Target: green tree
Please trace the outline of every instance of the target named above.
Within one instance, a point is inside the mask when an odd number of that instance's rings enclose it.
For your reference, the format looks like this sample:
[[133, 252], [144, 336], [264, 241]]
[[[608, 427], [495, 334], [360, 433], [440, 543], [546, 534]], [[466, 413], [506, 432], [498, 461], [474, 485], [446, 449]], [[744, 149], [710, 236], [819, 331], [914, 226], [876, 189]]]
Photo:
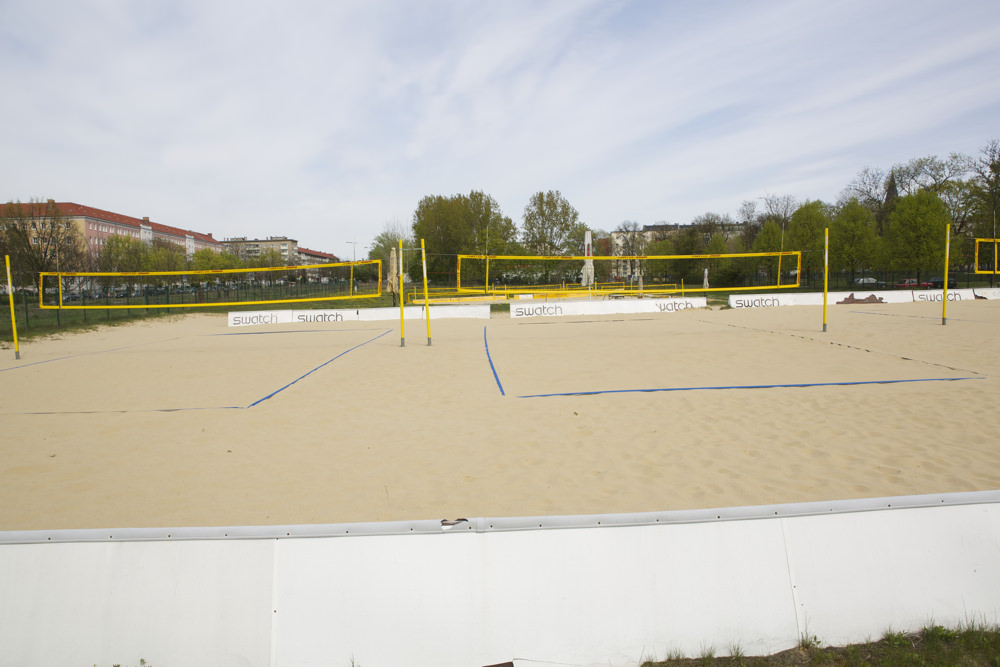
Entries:
[[[824, 240], [824, 230], [830, 226], [830, 218], [827, 205], [820, 201], [806, 201], [795, 210], [789, 221], [785, 246], [790, 250], [797, 250], [802, 252], [802, 259], [806, 274], [806, 283], [811, 283], [814, 273], [818, 270], [822, 276]], [[789, 264], [792, 258], [788, 258]]]
[[550, 190], [546, 192], [538, 192], [532, 196], [523, 213], [523, 242], [528, 249], [538, 255], [551, 255], [568, 254], [568, 246], [574, 227], [579, 221], [579, 213], [562, 195], [558, 190]]
[[[646, 270], [651, 279], [657, 282], [673, 282], [672, 276], [675, 266], [675, 260], [663, 259], [651, 259], [646, 262]], [[648, 256], [667, 255], [675, 255], [673, 243], [669, 238], [664, 238], [652, 242], [647, 246], [645, 251]]]
[[565, 248], [567, 255], [585, 255], [585, 235], [587, 231], [592, 231], [592, 242], [594, 241], [595, 235], [593, 231], [583, 222], [578, 222], [574, 224], [569, 232]]
[[895, 270], [916, 271], [918, 280], [922, 272], [942, 270], [944, 260], [945, 230], [949, 220], [948, 209], [936, 194], [928, 190], [921, 190], [913, 194], [901, 197], [888, 219], [885, 241], [889, 266]]
[[[96, 259], [97, 270], [103, 272], [136, 272], [145, 270], [148, 265], [148, 250], [139, 239], [115, 235], [106, 239], [100, 249]], [[108, 293], [114, 285], [123, 282], [131, 289], [141, 282], [137, 279], [101, 277], [99, 280], [103, 295]]]
[[140, 240], [134, 238], [115, 235], [106, 239], [99, 252], [96, 263], [98, 270], [102, 272], [135, 272], [142, 271], [146, 265], [147, 249]]
[[674, 253], [680, 255], [703, 254], [707, 251], [707, 245], [712, 236], [706, 236], [704, 230], [697, 226], [693, 225], [682, 226], [673, 239]]
[[[490, 195], [474, 190], [468, 195], [455, 195], [451, 197], [427, 196], [421, 200], [413, 216], [412, 228], [415, 237], [425, 239], [428, 255], [428, 280], [438, 283], [454, 281], [458, 254], [513, 254], [513, 244], [516, 238], [516, 228], [510, 218], [503, 215], [498, 204]], [[485, 265], [470, 264], [478, 279], [484, 279]], [[421, 267], [414, 263], [411, 275], [415, 280], [420, 277]]]
[[492, 255], [497, 254], [508, 254], [509, 244], [516, 239], [517, 233], [516, 226], [510, 218], [504, 215], [498, 204], [493, 197], [480, 191], [473, 191], [463, 200], [468, 210], [468, 221], [472, 229], [472, 244], [470, 248], [463, 248], [463, 252]]
[[193, 254], [190, 265], [190, 269], [199, 271], [232, 269], [240, 267], [240, 262], [236, 256], [229, 252], [217, 252], [208, 248], [203, 248], [198, 250]]
[[848, 272], [850, 283], [854, 282], [855, 274], [869, 268], [875, 260], [878, 240], [875, 231], [875, 214], [859, 202], [857, 198], [851, 198], [839, 208], [831, 223], [830, 230], [830, 256], [831, 270]]
[[885, 192], [881, 206], [875, 211], [876, 229], [877, 233], [881, 236], [885, 235], [888, 224], [888, 220], [899, 201], [899, 195], [896, 181], [895, 174], [891, 172], [888, 177], [885, 187]]
[[[780, 250], [782, 243], [782, 233], [779, 224], [774, 219], [769, 219], [763, 225], [754, 241], [753, 252], [774, 252]], [[757, 269], [765, 273], [767, 280], [771, 283], [775, 283], [778, 269], [778, 258], [760, 258]]]
[[187, 264], [185, 249], [179, 245], [163, 240], [154, 238], [152, 246], [146, 253], [146, 265], [145, 270], [152, 271], [179, 271], [185, 269]]
[[434, 195], [424, 197], [419, 203], [413, 215], [412, 228], [415, 237], [426, 239], [428, 280], [434, 283], [445, 283], [454, 281], [457, 260], [456, 255], [465, 254], [474, 247], [474, 234], [470, 223], [468, 205], [463, 195], [449, 197]]

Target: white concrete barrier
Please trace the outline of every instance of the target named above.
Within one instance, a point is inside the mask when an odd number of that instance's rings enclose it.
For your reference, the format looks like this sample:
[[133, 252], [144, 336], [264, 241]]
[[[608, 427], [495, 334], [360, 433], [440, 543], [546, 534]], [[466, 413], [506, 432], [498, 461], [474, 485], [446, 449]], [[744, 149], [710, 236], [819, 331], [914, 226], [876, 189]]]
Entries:
[[643, 299], [617, 299], [593, 301], [552, 301], [537, 303], [522, 304], [515, 301], [510, 304], [510, 317], [514, 318], [616, 314], [643, 313], [671, 313], [692, 308], [707, 308], [707, 301], [706, 297], [679, 297], [675, 298]]
[[[274, 324], [294, 324], [333, 323], [351, 321], [387, 321], [398, 320], [400, 316], [400, 308], [382, 308], [290, 310], [253, 311], [237, 311], [228, 313], [228, 326], [232, 327]], [[490, 319], [490, 304], [471, 304], [469, 305], [441, 305], [431, 306], [430, 319], [454, 319], [459, 318]], [[403, 315], [406, 320], [425, 319], [424, 306], [405, 306]]]
[[[943, 290], [896, 290], [874, 291], [857, 290], [848, 292], [827, 292], [827, 306], [864, 304], [871, 303], [908, 303], [924, 301], [941, 301], [943, 297]], [[823, 302], [823, 292], [811, 292], [809, 293], [782, 293], [734, 294], [729, 296], [729, 306], [733, 308], [763, 308], [785, 306], [821, 306]], [[948, 301], [973, 300], [980, 290], [966, 289], [950, 290], [948, 292]]]
[[710, 648], [720, 656], [737, 647], [749, 656], [792, 648], [805, 634], [836, 645], [934, 624], [956, 625], [974, 620], [997, 623], [1000, 616], [1000, 491], [895, 498], [620, 515], [509, 518], [315, 526], [0, 532], [0, 666], [71, 664], [235, 665], [391, 665], [476, 667], [507, 662], [516, 664], [631, 665], [678, 650], [693, 657]]

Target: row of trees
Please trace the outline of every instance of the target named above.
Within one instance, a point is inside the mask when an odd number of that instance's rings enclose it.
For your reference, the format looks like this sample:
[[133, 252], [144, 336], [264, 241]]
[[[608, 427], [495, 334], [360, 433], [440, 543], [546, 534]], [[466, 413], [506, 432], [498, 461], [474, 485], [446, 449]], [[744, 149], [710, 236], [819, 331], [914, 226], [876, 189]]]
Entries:
[[[769, 195], [742, 203], [735, 219], [727, 214], [706, 213], [685, 225], [652, 224], [644, 228], [634, 221], [624, 221], [612, 233], [583, 224], [577, 211], [558, 191], [536, 192], [524, 208], [520, 229], [501, 211], [494, 197], [477, 190], [465, 195], [423, 197], [416, 208], [409, 228], [396, 221], [387, 226], [371, 246], [370, 258], [388, 259], [390, 250], [402, 237], [411, 248], [415, 237], [426, 239], [430, 278], [447, 279], [453, 276], [457, 254], [556, 255], [583, 255], [584, 232], [593, 231], [595, 255], [659, 255], [791, 250], [803, 251], [806, 271], [813, 272], [822, 265], [823, 229], [830, 228], [832, 269], [852, 275], [875, 271], [939, 272], [943, 262], [945, 227], [951, 223], [953, 265], [970, 269], [974, 238], [996, 238], [997, 213], [1000, 208], [1000, 141], [992, 140], [975, 157], [955, 153], [944, 159], [933, 157], [917, 158], [886, 170], [866, 167], [848, 184], [835, 204], [814, 200], [800, 202], [788, 195]], [[419, 268], [409, 264], [411, 276], [419, 272]], [[625, 267], [626, 274], [637, 271], [639, 267]]]
[[[442, 281], [454, 276], [458, 254], [495, 255], [577, 255], [583, 253], [584, 235], [588, 228], [579, 219], [579, 212], [556, 190], [534, 194], [524, 210], [521, 231], [509, 216], [504, 215], [495, 199], [486, 193], [478, 191], [446, 197], [438, 195], [424, 197], [418, 204], [409, 229], [397, 222], [390, 223], [374, 240], [368, 258], [388, 261], [391, 249], [403, 238], [407, 247], [412, 247], [414, 238], [424, 239], [428, 249], [428, 276]], [[405, 254], [404, 260], [411, 275], [420, 273], [413, 254]]]
[[[501, 210], [495, 199], [481, 190], [452, 196], [428, 195], [419, 202], [409, 226], [393, 221], [375, 238], [368, 256], [388, 262], [390, 250], [402, 238], [410, 248], [418, 237], [426, 240], [430, 278], [449, 281], [454, 275], [457, 254], [582, 255], [585, 231], [593, 231], [595, 255], [695, 254], [751, 251], [804, 250], [807, 268], [821, 265], [822, 229], [830, 228], [832, 268], [853, 274], [875, 270], [936, 271], [943, 263], [944, 225], [952, 224], [952, 260], [958, 267], [970, 265], [973, 238], [997, 238], [997, 214], [1000, 207], [1000, 141], [992, 140], [975, 156], [954, 154], [945, 159], [934, 157], [918, 158], [885, 170], [865, 167], [845, 189], [836, 204], [813, 201], [798, 202], [789, 195], [770, 195], [742, 203], [736, 218], [708, 212], [685, 225], [651, 225], [644, 228], [634, 221], [624, 221], [613, 231], [617, 247], [607, 231], [584, 224], [579, 213], [558, 190], [534, 193], [523, 210], [520, 227]], [[111, 237], [95, 253], [88, 250], [79, 230], [60, 216], [54, 202], [8, 203], [0, 212], [0, 254], [10, 254], [18, 285], [32, 284], [39, 272], [60, 270], [139, 271], [194, 270], [283, 265], [276, 251], [245, 261], [232, 254], [200, 250], [190, 260], [179, 246], [157, 241], [150, 247], [133, 238]], [[409, 275], [418, 276], [417, 253], [405, 253]], [[627, 274], [638, 267], [626, 267]]]

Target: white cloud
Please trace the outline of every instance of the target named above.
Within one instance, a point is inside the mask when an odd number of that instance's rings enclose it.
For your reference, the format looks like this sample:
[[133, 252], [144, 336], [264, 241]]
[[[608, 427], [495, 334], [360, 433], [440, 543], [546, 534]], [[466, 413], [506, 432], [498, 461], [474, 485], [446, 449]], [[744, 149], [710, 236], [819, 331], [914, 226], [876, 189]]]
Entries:
[[421, 196], [485, 190], [517, 221], [532, 192], [559, 188], [592, 226], [612, 228], [623, 220], [684, 222], [703, 212], [734, 213], [741, 200], [786, 191], [801, 199], [833, 199], [861, 168], [954, 151], [973, 152], [998, 134], [1000, 83], [996, 68], [1000, 20], [991, 3], [829, 2], [444, 2], [96, 2], [13, 2], [0, 4], [0, 85], [12, 94], [0, 108], [1, 200], [54, 197], [226, 236], [290, 234], [306, 246], [345, 255], [354, 236], [363, 245], [390, 220], [408, 221]]

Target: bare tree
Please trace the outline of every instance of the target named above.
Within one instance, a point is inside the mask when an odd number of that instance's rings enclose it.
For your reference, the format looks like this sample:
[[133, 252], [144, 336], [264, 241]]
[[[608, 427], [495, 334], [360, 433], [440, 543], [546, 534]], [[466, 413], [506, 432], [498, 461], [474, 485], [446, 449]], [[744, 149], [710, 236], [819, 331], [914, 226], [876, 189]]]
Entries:
[[741, 205], [738, 212], [738, 222], [740, 226], [740, 237], [744, 248], [748, 249], [752, 248], [755, 239], [761, 228], [762, 223], [757, 213], [757, 200], [744, 200]]
[[981, 149], [978, 156], [965, 158], [966, 167], [972, 174], [978, 190], [978, 194], [983, 206], [992, 215], [992, 238], [997, 239], [997, 214], [1000, 207], [1000, 140], [994, 139]]
[[717, 234], [721, 235], [724, 240], [728, 241], [736, 230], [737, 225], [731, 217], [727, 214], [721, 215], [711, 212], [709, 212], [696, 217], [692, 220], [691, 225], [697, 227], [703, 235], [706, 244]]
[[887, 183], [889, 174], [880, 168], [865, 167], [848, 185], [842, 193], [840, 200], [842, 204], [854, 198], [866, 208], [875, 214], [879, 213], [885, 201]]
[[944, 160], [932, 156], [911, 159], [907, 163], [894, 166], [891, 170], [895, 177], [900, 194], [904, 195], [913, 194], [920, 190], [928, 190], [938, 193], [950, 183], [964, 175], [968, 169], [967, 159], [958, 154], [953, 154]]
[[616, 254], [630, 258], [619, 263], [625, 275], [638, 275], [642, 272], [637, 260], [631, 258], [632, 257], [644, 254], [646, 247], [646, 238], [640, 225], [633, 221], [625, 221], [616, 228], [612, 236], [615, 240]]
[[766, 194], [763, 198], [765, 211], [764, 214], [765, 219], [773, 220], [781, 226], [785, 226], [790, 220], [792, 215], [798, 207], [798, 204], [793, 196], [787, 195]]
[[0, 213], [0, 249], [11, 256], [14, 279], [20, 286], [33, 284], [39, 272], [54, 271], [72, 271], [84, 269], [86, 259], [85, 243], [81, 234], [74, 224], [61, 214], [57, 205], [52, 199], [45, 202], [33, 201], [23, 205], [20, 201], [7, 203]]

